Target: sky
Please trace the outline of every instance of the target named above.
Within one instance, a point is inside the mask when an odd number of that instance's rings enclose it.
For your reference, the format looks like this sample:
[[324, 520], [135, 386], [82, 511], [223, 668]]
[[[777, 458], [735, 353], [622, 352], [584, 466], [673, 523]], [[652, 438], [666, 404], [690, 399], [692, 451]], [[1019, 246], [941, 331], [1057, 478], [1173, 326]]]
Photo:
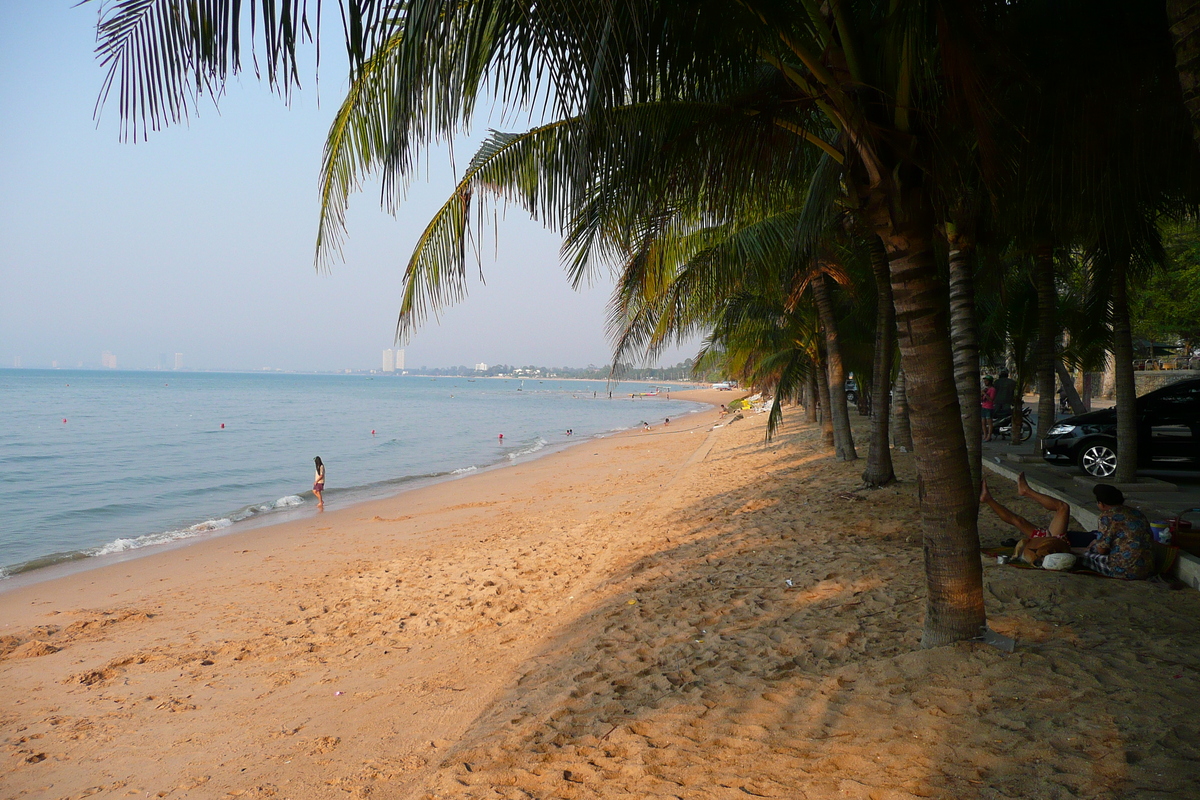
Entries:
[[[120, 142], [116, 103], [104, 107], [98, 123], [92, 116], [104, 74], [94, 56], [96, 4], [74, 7], [76, 0], [0, 0], [0, 233], [0, 367], [98, 367], [108, 351], [121, 369], [155, 368], [182, 352], [184, 368], [250, 370], [265, 368], [308, 371], [380, 368], [382, 349], [392, 347], [405, 263], [420, 232], [454, 188], [454, 161], [462, 167], [490, 126], [519, 131], [537, 123], [521, 113], [480, 119], [453, 144], [428, 149], [425, 173], [414, 181], [396, 217], [381, 210], [378, 185], [369, 183], [351, 199], [344, 259], [322, 274], [313, 267], [320, 161], [326, 132], [347, 85], [338, 24], [329, 19], [318, 84], [310, 71], [288, 105], [248, 72], [232, 80], [217, 108], [205, 98], [189, 122], [151, 134], [148, 142]], [[571, 289], [559, 262], [560, 237], [511, 206], [487, 235], [483, 266], [486, 283], [473, 280], [467, 299], [426, 323], [404, 346], [408, 368], [487, 363], [576, 367], [610, 362], [611, 350], [603, 328], [612, 279], [606, 274], [578, 293]], [[673, 364], [694, 353], [696, 345], [665, 353], [655, 365]]]

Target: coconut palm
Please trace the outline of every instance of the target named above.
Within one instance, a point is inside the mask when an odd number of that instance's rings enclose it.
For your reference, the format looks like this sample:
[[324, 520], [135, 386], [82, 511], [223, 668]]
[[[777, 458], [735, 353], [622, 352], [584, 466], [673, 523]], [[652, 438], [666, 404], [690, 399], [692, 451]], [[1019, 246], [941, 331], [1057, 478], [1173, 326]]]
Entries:
[[[908, 386], [917, 463], [925, 487], [921, 497], [929, 591], [923, 643], [932, 646], [978, 635], [985, 621], [975, 516], [977, 504], [967, 468], [949, 343], [945, 293], [933, 255], [934, 221], [926, 166], [936, 155], [938, 140], [930, 125], [945, 96], [944, 87], [967, 87], [976, 68], [972, 48], [960, 46], [975, 38], [978, 7], [939, 2], [843, 3], [698, 1], [690, 3], [549, 1], [532, 4], [498, 1], [411, 0], [394, 3], [353, 2], [347, 38], [356, 75], [379, 54], [374, 125], [353, 133], [363, 167], [380, 168], [387, 188], [398, 188], [413, 170], [422, 144], [469, 120], [482, 94], [495, 91], [503, 101], [520, 104], [543, 98], [562, 116], [590, 116], [620, 105], [721, 95], [767, 65], [774, 69], [793, 112], [776, 122], [842, 165], [867, 223], [887, 249]], [[159, 46], [143, 46], [141, 37], [106, 28], [113, 64], [132, 64], [133, 84], [154, 86], [151, 99], [216, 88], [236, 61], [235, 3], [178, 9], [164, 0], [123, 3], [122, 16], [131, 19], [136, 7], [172, 7], [158, 27], [177, 32], [164, 59]], [[305, 34], [303, 3], [293, 0], [262, 21], [268, 44], [267, 74], [285, 89], [294, 84], [294, 43]], [[123, 107], [130, 101], [137, 116], [136, 93], [120, 81]], [[164, 118], [180, 113], [166, 100], [158, 104]], [[174, 65], [162, 75], [155, 59]], [[957, 44], [953, 53], [942, 51], [945, 42]], [[968, 106], [978, 95], [961, 92]], [[586, 179], [572, 183], [586, 194]], [[586, 173], [589, 157], [577, 162]]]

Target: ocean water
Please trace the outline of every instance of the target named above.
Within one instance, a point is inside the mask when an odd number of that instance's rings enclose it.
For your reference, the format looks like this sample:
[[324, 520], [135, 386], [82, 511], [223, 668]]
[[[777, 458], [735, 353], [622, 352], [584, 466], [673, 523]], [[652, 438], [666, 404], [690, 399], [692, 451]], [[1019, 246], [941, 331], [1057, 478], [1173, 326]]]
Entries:
[[630, 393], [649, 390], [649, 384], [540, 380], [395, 376], [1, 370], [0, 385], [0, 575], [5, 577], [55, 563], [122, 552], [313, 512], [313, 457], [320, 455], [327, 467], [326, 509], [393, 494], [409, 487], [524, 459], [592, 437], [701, 410], [697, 404], [660, 397], [630, 399]]

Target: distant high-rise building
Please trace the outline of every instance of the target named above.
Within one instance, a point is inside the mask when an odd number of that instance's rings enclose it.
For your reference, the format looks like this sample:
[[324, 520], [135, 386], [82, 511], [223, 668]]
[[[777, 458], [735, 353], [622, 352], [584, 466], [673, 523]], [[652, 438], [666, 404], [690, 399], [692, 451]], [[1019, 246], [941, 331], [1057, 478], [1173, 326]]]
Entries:
[[115, 355], [110, 352], [104, 351], [101, 358], [102, 367], [108, 369], [116, 369], [117, 364]]
[[405, 352], [402, 348], [395, 351], [395, 369], [402, 372], [405, 368]]
[[174, 369], [179, 370], [183, 368], [183, 353], [174, 353]]
[[22, 360], [20, 356], [16, 356], [14, 359], [14, 368], [22, 368]]
[[487, 371], [488, 365], [485, 363], [480, 362], [475, 365], [474, 370], [481, 372]]
[[54, 369], [58, 369], [58, 361], [56, 360], [52, 360], [51, 364], [51, 368]]
[[384, 349], [382, 352], [382, 371], [386, 373], [391, 373], [395, 371], [395, 351], [391, 349]]

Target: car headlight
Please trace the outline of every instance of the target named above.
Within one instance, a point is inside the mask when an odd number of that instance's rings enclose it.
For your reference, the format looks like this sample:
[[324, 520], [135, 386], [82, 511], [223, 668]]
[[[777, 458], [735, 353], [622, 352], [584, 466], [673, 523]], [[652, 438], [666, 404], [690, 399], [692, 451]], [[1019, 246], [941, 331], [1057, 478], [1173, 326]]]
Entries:
[[1055, 436], [1060, 436], [1070, 434], [1077, 430], [1077, 426], [1066, 424], [1060, 424], [1054, 426], [1048, 431], [1048, 435]]

